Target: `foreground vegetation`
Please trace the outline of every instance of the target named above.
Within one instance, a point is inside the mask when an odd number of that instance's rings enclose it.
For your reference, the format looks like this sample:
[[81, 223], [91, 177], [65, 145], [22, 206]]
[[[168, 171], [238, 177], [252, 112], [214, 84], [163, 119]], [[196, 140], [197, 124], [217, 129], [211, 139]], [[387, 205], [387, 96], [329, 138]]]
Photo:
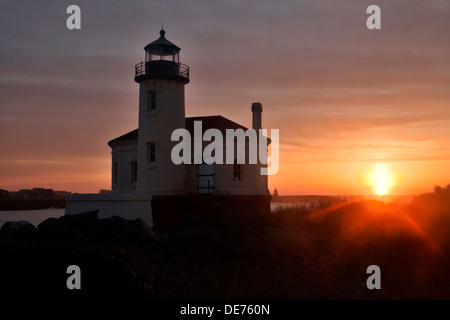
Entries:
[[[122, 298], [126, 297], [136, 300], [168, 299], [450, 299], [450, 187], [442, 188], [436, 187], [435, 192], [415, 197], [408, 205], [388, 204], [373, 200], [347, 201], [338, 200], [311, 206], [285, 207], [249, 223], [224, 216], [185, 216], [177, 226], [169, 230], [147, 230], [139, 223], [124, 225], [122, 221], [108, 222], [99, 220], [87, 223], [76, 232], [68, 228], [55, 235], [51, 222], [17, 235], [4, 226], [0, 234], [0, 290], [12, 296], [88, 300]], [[67, 290], [66, 285], [66, 267], [72, 264], [80, 266], [82, 273], [82, 290]], [[381, 268], [381, 290], [370, 290], [366, 288], [367, 267], [374, 264]]]

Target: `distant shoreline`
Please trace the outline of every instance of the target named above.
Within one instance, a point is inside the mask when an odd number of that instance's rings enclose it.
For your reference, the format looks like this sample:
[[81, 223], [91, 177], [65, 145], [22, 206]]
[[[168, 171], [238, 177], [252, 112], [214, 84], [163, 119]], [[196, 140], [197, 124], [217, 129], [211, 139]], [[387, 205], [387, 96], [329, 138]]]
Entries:
[[65, 198], [39, 198], [35, 199], [19, 198], [9, 198], [7, 199], [0, 199], [0, 211], [28, 210], [32, 210], [54, 208], [65, 208]]

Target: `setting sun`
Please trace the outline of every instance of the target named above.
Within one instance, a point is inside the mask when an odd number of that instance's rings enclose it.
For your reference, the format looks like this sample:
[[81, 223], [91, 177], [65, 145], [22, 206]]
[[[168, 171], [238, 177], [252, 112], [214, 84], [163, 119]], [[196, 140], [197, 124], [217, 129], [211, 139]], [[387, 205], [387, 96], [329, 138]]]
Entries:
[[385, 195], [389, 193], [391, 188], [396, 184], [396, 180], [393, 174], [385, 164], [377, 164], [370, 175], [369, 182], [373, 189], [373, 192], [378, 195]]

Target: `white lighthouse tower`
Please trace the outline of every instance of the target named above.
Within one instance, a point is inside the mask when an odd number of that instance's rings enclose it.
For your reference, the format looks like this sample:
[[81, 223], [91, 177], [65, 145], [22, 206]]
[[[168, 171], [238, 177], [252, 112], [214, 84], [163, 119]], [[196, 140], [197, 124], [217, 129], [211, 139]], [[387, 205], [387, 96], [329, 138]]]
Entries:
[[185, 165], [175, 165], [171, 159], [171, 150], [176, 143], [171, 141], [171, 134], [176, 129], [185, 127], [185, 92], [184, 87], [189, 81], [189, 67], [179, 62], [179, 54], [180, 48], [165, 38], [165, 31], [161, 29], [159, 39], [152, 42], [145, 47], [145, 62], [138, 63], [135, 68], [135, 80], [139, 85], [139, 129], [137, 151], [138, 151], [136, 192], [149, 192], [153, 194], [175, 195], [184, 193]]

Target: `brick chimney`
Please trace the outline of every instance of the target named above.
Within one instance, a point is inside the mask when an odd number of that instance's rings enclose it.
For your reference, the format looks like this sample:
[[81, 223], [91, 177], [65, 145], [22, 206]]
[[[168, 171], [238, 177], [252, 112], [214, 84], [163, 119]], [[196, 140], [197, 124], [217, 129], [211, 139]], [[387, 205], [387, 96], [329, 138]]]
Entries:
[[258, 102], [254, 102], [256, 103], [253, 103], [251, 108], [253, 116], [252, 121], [252, 128], [257, 130], [262, 128], [262, 104]]

